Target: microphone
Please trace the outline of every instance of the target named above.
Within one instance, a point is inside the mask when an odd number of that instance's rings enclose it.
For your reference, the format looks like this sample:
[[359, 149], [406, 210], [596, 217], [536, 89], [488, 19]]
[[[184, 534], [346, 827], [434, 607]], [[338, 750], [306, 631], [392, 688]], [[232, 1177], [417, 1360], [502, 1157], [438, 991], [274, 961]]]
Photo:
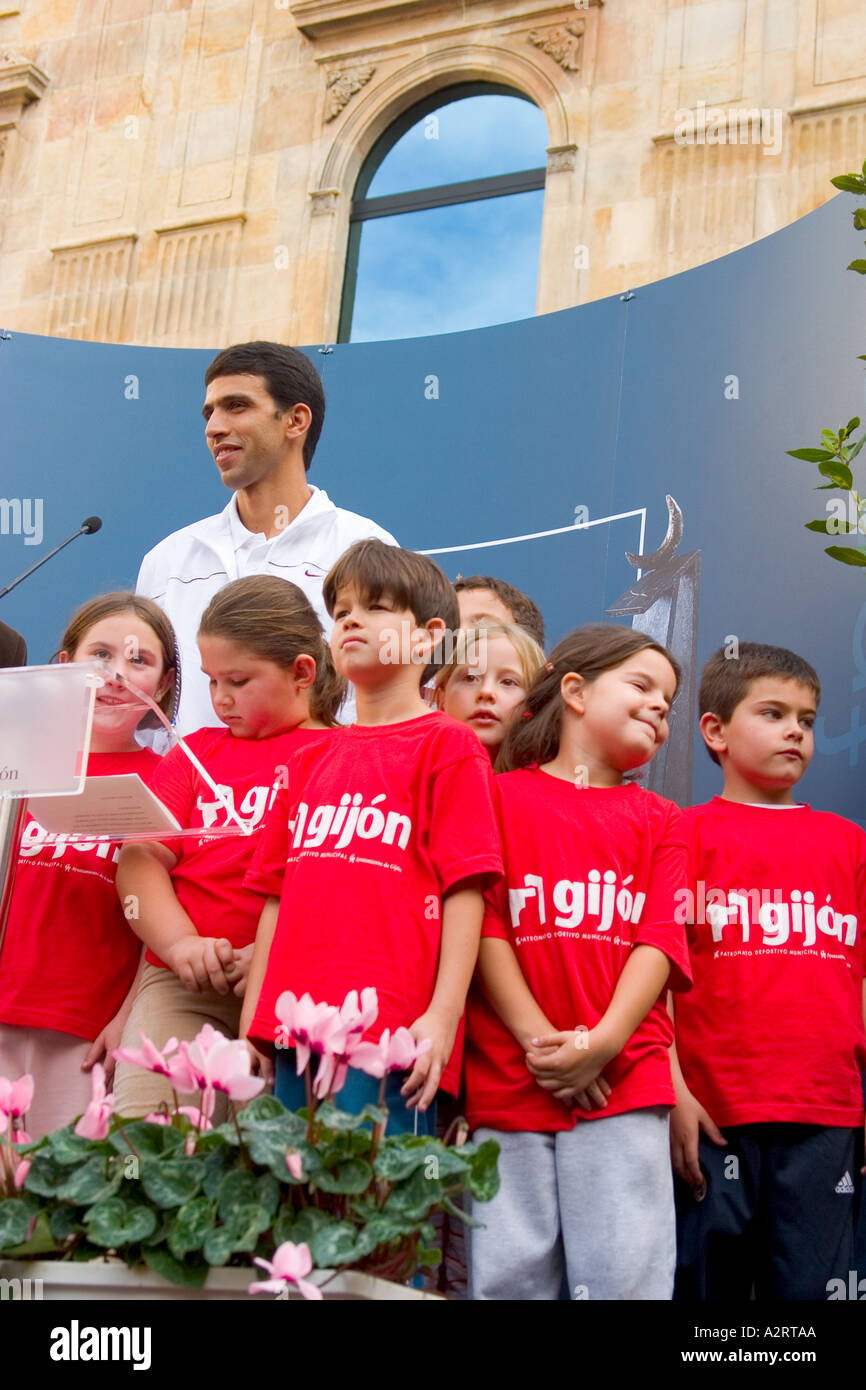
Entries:
[[0, 598], [2, 598], [56, 554], [80, 535], [94, 533], [101, 529], [102, 519], [96, 516], [90, 516], [83, 521], [77, 531], [68, 537], [0, 591]]

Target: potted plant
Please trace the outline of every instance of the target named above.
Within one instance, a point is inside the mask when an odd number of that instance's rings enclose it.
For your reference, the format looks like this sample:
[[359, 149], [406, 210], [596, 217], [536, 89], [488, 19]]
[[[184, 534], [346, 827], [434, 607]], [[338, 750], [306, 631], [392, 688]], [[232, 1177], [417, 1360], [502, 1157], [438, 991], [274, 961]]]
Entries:
[[[364, 990], [360, 1002], [354, 990], [339, 1009], [285, 993], [278, 1002], [279, 1046], [294, 1046], [306, 1078], [308, 1105], [294, 1113], [264, 1091], [264, 1081], [251, 1074], [251, 1054], [245, 1042], [227, 1040], [207, 1024], [191, 1044], [171, 1039], [161, 1051], [143, 1037], [141, 1049], [121, 1049], [118, 1056], [171, 1079], [175, 1106], [137, 1121], [117, 1116], [100, 1066], [94, 1068], [93, 1099], [80, 1120], [31, 1143], [22, 1126], [34, 1091], [31, 1077], [0, 1083], [0, 1276], [41, 1278], [55, 1290], [65, 1269], [71, 1271], [62, 1296], [140, 1297], [147, 1282], [159, 1284], [165, 1295], [235, 1297], [258, 1291], [305, 1297], [425, 1297], [407, 1286], [419, 1270], [438, 1261], [431, 1218], [441, 1210], [468, 1220], [458, 1203], [464, 1189], [483, 1202], [497, 1193], [497, 1143], [467, 1144], [465, 1121], [452, 1127], [456, 1141], [387, 1132], [387, 1111], [381, 1103], [354, 1115], [340, 1110], [335, 1100], [352, 1065], [380, 1078], [380, 1101], [389, 1071], [406, 1069], [429, 1044], [416, 1044], [406, 1028], [384, 1033], [376, 1044], [362, 1041], [377, 1012], [375, 990]], [[211, 1123], [217, 1091], [228, 1097], [232, 1118], [215, 1128]], [[199, 1106], [181, 1107], [177, 1093], [200, 1092]], [[75, 1295], [74, 1285], [94, 1286], [101, 1291]], [[315, 1081], [311, 1074], [312, 1057], [319, 1058]]]

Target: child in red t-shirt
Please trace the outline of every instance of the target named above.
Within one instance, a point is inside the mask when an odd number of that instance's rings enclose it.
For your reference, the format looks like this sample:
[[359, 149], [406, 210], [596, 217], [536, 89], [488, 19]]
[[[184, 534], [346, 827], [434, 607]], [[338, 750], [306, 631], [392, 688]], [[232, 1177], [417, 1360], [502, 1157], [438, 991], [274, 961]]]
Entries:
[[673, 1160], [678, 1175], [679, 1261], [677, 1296], [687, 1299], [827, 1299], [852, 1268], [855, 1201], [860, 1184], [864, 1109], [860, 1074], [866, 1055], [863, 1019], [863, 983], [866, 940], [866, 833], [852, 821], [793, 802], [793, 789], [811, 762], [819, 680], [811, 665], [785, 648], [740, 642], [736, 654], [720, 649], [704, 668], [700, 692], [700, 728], [710, 755], [725, 773], [722, 795], [683, 814], [690, 855], [690, 886], [679, 907], [679, 920], [688, 922], [695, 988], [675, 1009], [677, 1104], [670, 1123]]
[[672, 1028], [664, 1003], [665, 985], [688, 989], [690, 979], [685, 934], [674, 922], [675, 896], [685, 883], [686, 858], [679, 810], [670, 802], [625, 780], [626, 774], [648, 763], [668, 738], [667, 713], [677, 688], [679, 670], [667, 651], [642, 632], [592, 624], [563, 638], [530, 686], [523, 716], [506, 739], [494, 788], [505, 857], [505, 880], [488, 894], [479, 959], [480, 988], [473, 993], [467, 1016], [467, 1116], [479, 1140], [495, 1137], [500, 1146], [500, 1190], [492, 1202], [473, 1211], [484, 1224], [470, 1233], [472, 1297], [480, 1299], [558, 1299], [565, 1275], [570, 1297], [597, 1300], [671, 1298], [676, 1247], [673, 1194], [668, 1152], [668, 1113], [674, 1099], [668, 1054]]
[[525, 630], [515, 625], [490, 622], [462, 630], [456, 643], [453, 658], [439, 670], [435, 683], [436, 706], [447, 714], [473, 729], [494, 764], [507, 734], [518, 715], [529, 684], [545, 660], [543, 650]]
[[[386, 1095], [392, 1131], [415, 1127], [419, 1111], [429, 1132], [434, 1122], [433, 1103], [438, 1087], [456, 1092], [462, 1048], [460, 1022], [478, 948], [483, 888], [501, 873], [501, 856], [492, 807], [492, 777], [489, 760], [473, 732], [444, 714], [431, 711], [419, 693], [434, 651], [447, 629], [457, 632], [458, 610], [454, 590], [433, 560], [371, 539], [351, 546], [326, 577], [322, 594], [334, 622], [332, 645], [335, 666], [355, 687], [358, 723], [335, 732], [326, 751], [305, 748], [289, 762], [287, 790], [275, 805], [247, 882], [268, 897], [259, 928], [241, 1025], [261, 1053], [273, 1052], [277, 1031], [275, 1004], [282, 991], [311, 995], [315, 1002], [341, 1005], [349, 990], [376, 987], [379, 1012], [368, 1038], [376, 1040], [384, 1028], [408, 1027], [416, 1040], [433, 1042], [405, 1079], [395, 1072]], [[295, 1075], [294, 1053], [276, 1053], [275, 1092], [291, 1109], [304, 1104], [304, 1082]], [[352, 1071], [338, 1101], [347, 1110], [377, 1097], [378, 1081]]]
[[[29, 1072], [36, 1080], [27, 1129], [34, 1139], [82, 1114], [91, 1097], [90, 1067], [102, 1061], [109, 1084], [114, 1070], [113, 1050], [118, 1044], [132, 1001], [141, 952], [139, 943], [126, 920], [114, 885], [120, 845], [48, 834], [38, 822], [38, 801], [32, 802], [36, 816], [28, 814], [22, 836], [13, 895], [0, 957], [0, 1074], [12, 1079]], [[155, 603], [128, 592], [114, 592], [95, 598], [76, 611], [63, 637], [58, 655], [59, 662], [102, 660], [170, 712], [174, 698], [175, 640], [171, 624]], [[87, 777], [136, 773], [149, 784], [161, 760], [137, 744], [133, 732], [149, 711], [118, 682], [107, 679], [96, 693]]]
[[[287, 763], [294, 750], [327, 741], [345, 686], [335, 672], [315, 612], [300, 588], [275, 576], [251, 576], [230, 583], [215, 595], [202, 617], [198, 637], [203, 669], [209, 677], [214, 710], [226, 728], [203, 728], [185, 739], [238, 815], [251, 829], [251, 835], [213, 836], [206, 831], [232, 825], [231, 816], [179, 747], [166, 753], [152, 789], [184, 827], [202, 826], [202, 837], [125, 845], [118, 870], [118, 890], [140, 905], [133, 926], [148, 948], [136, 999], [124, 1033], [123, 1048], [138, 1048], [142, 1032], [161, 1048], [169, 1037], [191, 1040], [206, 1022], [228, 1036], [236, 1036], [261, 902], [243, 883], [269, 807], [284, 780]], [[121, 1061], [115, 1088], [119, 1113], [144, 1116], [172, 1098], [168, 1079]]]

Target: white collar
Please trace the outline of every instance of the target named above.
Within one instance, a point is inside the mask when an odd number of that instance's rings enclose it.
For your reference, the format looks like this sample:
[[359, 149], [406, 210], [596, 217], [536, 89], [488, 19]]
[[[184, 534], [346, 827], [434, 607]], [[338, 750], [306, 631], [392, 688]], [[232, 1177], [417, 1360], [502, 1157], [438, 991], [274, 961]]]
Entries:
[[241, 519], [238, 510], [237, 493], [233, 492], [232, 496], [222, 515], [227, 523], [234, 551], [249, 547], [253, 543], [269, 543], [278, 539], [315, 515], [333, 507], [325, 491], [307, 483], [312, 494], [296, 517], [275, 536], [269, 538], [262, 532], [254, 533], [247, 528]]

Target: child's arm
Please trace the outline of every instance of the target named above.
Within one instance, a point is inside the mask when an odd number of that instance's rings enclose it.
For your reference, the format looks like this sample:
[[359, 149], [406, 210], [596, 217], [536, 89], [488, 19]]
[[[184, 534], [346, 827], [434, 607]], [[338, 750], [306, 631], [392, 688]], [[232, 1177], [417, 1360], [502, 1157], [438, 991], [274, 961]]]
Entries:
[[435, 1098], [441, 1076], [450, 1057], [477, 958], [483, 914], [481, 878], [471, 877], [459, 881], [447, 893], [442, 902], [442, 923], [439, 964], [433, 995], [425, 1012], [409, 1026], [416, 1043], [430, 1038], [433, 1046], [418, 1059], [400, 1091], [409, 1106], [424, 1112]]
[[117, 889], [122, 900], [132, 897], [137, 907], [137, 915], [130, 918], [132, 928], [151, 950], [164, 961], [190, 991], [198, 992], [209, 986], [222, 995], [228, 993], [233, 985], [224, 972], [227, 966], [234, 966], [233, 948], [227, 938], [200, 937], [194, 924], [177, 900], [169, 873], [177, 862], [177, 856], [163, 844], [155, 842], [124, 844], [119, 859], [117, 873]]
[[[513, 949], [506, 940], [494, 937], [482, 938], [480, 946], [478, 971], [483, 990], [491, 1005], [526, 1053], [535, 1038], [552, 1033], [553, 1026], [538, 1004], [527, 983]], [[566, 1102], [575, 1101], [586, 1111], [606, 1106], [611, 1087], [601, 1075], [586, 1088], [563, 1087], [555, 1092], [556, 1098]]]
[[609, 1062], [618, 1055], [660, 995], [669, 976], [670, 962], [664, 952], [653, 946], [642, 943], [633, 948], [618, 981], [608, 1009], [594, 1027], [539, 1036], [532, 1040], [532, 1049], [527, 1052], [527, 1066], [543, 1089], [555, 1092], [566, 1086], [582, 1090], [590, 1085]]
[[274, 1067], [271, 1055], [250, 1042], [247, 1036], [248, 1030], [253, 1021], [266, 971], [267, 964], [277, 924], [280, 901], [278, 897], [272, 896], [267, 898], [259, 920], [245, 990], [239, 1025], [239, 1038], [246, 1039], [260, 1073], [270, 1085], [274, 1080]]
[[[690, 1092], [683, 1076], [674, 1039], [669, 1050], [672, 1078], [676, 1100], [670, 1119], [670, 1139], [672, 1162], [675, 1172], [692, 1187], [696, 1194], [703, 1194], [705, 1183], [699, 1160], [699, 1137], [701, 1129], [717, 1145], [724, 1146], [727, 1142], [710, 1116]], [[675, 1024], [673, 995], [669, 990], [667, 998], [667, 1010]]]

